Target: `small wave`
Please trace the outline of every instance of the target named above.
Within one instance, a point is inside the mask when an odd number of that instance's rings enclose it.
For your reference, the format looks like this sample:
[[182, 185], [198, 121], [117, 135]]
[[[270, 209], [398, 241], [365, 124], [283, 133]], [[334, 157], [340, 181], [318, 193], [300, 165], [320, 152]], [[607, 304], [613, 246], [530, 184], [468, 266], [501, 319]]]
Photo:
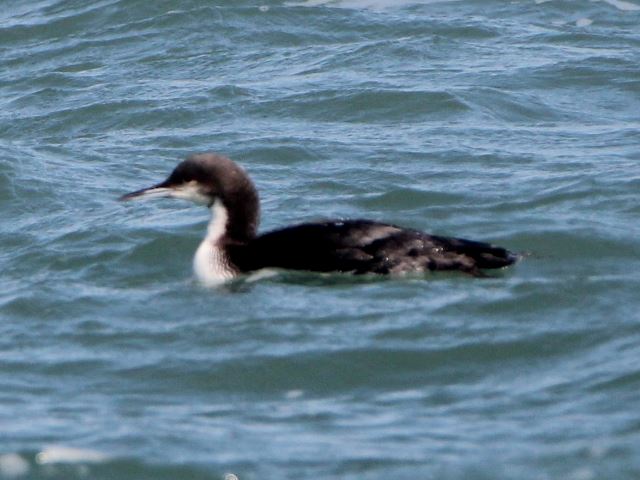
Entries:
[[[63, 464], [68, 465], [80, 465], [85, 466], [89, 464], [97, 464], [109, 461], [109, 456], [101, 452], [94, 450], [57, 445], [52, 445], [42, 449], [34, 455], [15, 453], [0, 454], [0, 479], [14, 479], [24, 477], [32, 471], [44, 467]], [[76, 472], [80, 474], [85, 472], [84, 468]]]
[[348, 122], [378, 122], [401, 121], [406, 122], [432, 118], [440, 120], [449, 116], [468, 110], [468, 107], [453, 94], [443, 91], [361, 90], [344, 91], [326, 90], [313, 94], [295, 95], [264, 103], [260, 105], [260, 110], [279, 111], [288, 116], [293, 114], [302, 117], [309, 117]]
[[36, 462], [41, 465], [61, 463], [99, 463], [107, 461], [110, 458], [105, 454], [95, 450], [76, 448], [64, 446], [50, 446], [45, 448], [36, 455]]
[[0, 480], [16, 480], [30, 478], [63, 478], [67, 480], [85, 480], [89, 478], [96, 480], [109, 480], [115, 478], [119, 480], [138, 480], [142, 479], [167, 480], [186, 478], [197, 480], [237, 480], [243, 476], [228, 471], [242, 468], [235, 465], [218, 465], [208, 468], [195, 465], [164, 463], [149, 463], [146, 459], [120, 458], [110, 456], [96, 450], [58, 445], [46, 447], [37, 452], [15, 452], [0, 454]]
[[408, 6], [416, 4], [448, 3], [457, 1], [459, 0], [423, 0], [419, 1], [413, 0], [308, 0], [300, 2], [289, 2], [288, 5], [313, 7], [318, 6], [325, 6], [341, 8], [358, 9], [382, 10]]
[[640, 11], [640, 5], [625, 1], [621, 0], [602, 0], [603, 2], [613, 6], [618, 9], [624, 11]]

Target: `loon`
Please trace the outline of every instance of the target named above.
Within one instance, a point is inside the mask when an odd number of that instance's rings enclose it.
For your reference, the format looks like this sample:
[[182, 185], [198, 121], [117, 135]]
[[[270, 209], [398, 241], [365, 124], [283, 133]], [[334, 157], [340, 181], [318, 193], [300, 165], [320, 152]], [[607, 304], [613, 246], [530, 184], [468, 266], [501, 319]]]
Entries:
[[476, 276], [483, 276], [482, 269], [495, 269], [512, 265], [519, 256], [503, 248], [482, 242], [432, 235], [420, 231], [369, 220], [332, 220], [299, 224], [258, 235], [259, 213], [259, 199], [257, 191], [249, 177], [241, 167], [227, 157], [213, 153], [199, 153], [190, 156], [176, 167], [166, 180], [153, 186], [123, 195], [120, 200], [169, 197], [189, 200], [208, 207], [212, 215], [205, 237], [195, 253], [193, 264], [195, 275], [204, 285], [215, 285], [245, 274], [265, 269], [286, 269], [319, 272], [339, 272], [357, 274], [400, 274], [436, 271], [459, 271]]

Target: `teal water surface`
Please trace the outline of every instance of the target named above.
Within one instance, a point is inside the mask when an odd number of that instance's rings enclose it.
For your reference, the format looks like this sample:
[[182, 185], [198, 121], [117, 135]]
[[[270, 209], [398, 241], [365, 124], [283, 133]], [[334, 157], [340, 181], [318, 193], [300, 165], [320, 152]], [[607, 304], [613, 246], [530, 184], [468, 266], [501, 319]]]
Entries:
[[[45, 0], [0, 2], [0, 479], [367, 479], [634, 479], [640, 477], [640, 53], [640, 1], [397, 1], [385, 0], [231, 1]], [[262, 230], [318, 218], [370, 218], [437, 233], [489, 241], [530, 255], [514, 267], [483, 279], [451, 274], [389, 280], [287, 273], [208, 290], [192, 278], [191, 258], [206, 228], [207, 210], [176, 201], [120, 204], [118, 195], [159, 182], [185, 155], [208, 149], [231, 156], [248, 170], [262, 195]]]

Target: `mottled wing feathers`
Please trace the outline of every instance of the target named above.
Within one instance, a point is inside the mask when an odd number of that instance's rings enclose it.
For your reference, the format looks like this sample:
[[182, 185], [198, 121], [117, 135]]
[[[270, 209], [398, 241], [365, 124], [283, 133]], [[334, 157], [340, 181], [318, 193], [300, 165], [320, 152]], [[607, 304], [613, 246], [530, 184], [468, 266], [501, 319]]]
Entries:
[[393, 273], [420, 272], [430, 270], [460, 270], [475, 274], [479, 268], [498, 268], [513, 263], [515, 257], [506, 250], [484, 243], [429, 235], [415, 230], [405, 229], [396, 226], [363, 220], [335, 221], [302, 224], [270, 232], [260, 236], [241, 248], [234, 249], [232, 245], [228, 247], [233, 262], [243, 271], [251, 271], [263, 268], [279, 268], [325, 272], [352, 272], [357, 274], [374, 273], [384, 274]]
[[504, 248], [495, 246], [487, 243], [457, 238], [452, 238], [435, 236], [431, 236], [434, 242], [440, 245], [446, 251], [463, 255], [473, 260], [476, 267], [482, 269], [487, 269], [500, 268], [511, 265], [517, 260], [518, 256]]

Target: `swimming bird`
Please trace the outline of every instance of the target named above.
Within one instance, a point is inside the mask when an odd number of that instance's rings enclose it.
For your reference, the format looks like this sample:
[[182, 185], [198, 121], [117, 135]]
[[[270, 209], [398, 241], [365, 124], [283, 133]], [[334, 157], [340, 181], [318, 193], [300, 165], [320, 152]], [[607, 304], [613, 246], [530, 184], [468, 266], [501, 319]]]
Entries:
[[213, 153], [198, 153], [190, 156], [176, 167], [166, 180], [153, 186], [123, 195], [120, 200], [167, 197], [185, 199], [208, 207], [212, 215], [205, 237], [195, 253], [193, 264], [195, 275], [204, 284], [215, 285], [243, 274], [266, 269], [287, 269], [320, 272], [340, 272], [356, 274], [402, 274], [444, 270], [459, 271], [481, 277], [481, 270], [501, 268], [513, 264], [519, 256], [505, 249], [482, 242], [432, 235], [420, 231], [369, 220], [332, 220], [299, 224], [258, 235], [259, 199], [257, 191], [246, 172], [230, 158]]

